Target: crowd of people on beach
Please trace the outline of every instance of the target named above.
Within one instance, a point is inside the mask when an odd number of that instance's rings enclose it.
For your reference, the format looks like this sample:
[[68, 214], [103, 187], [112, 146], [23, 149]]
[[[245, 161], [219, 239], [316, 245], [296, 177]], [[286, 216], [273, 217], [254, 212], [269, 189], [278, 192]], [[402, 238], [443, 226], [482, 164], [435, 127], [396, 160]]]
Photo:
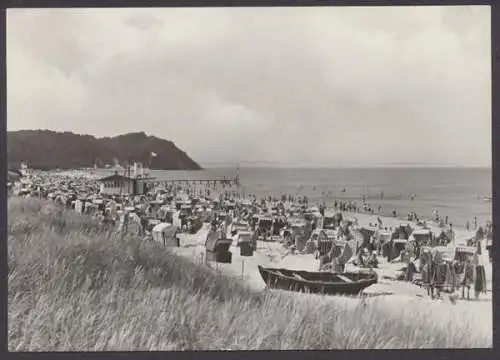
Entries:
[[[304, 252], [310, 246], [313, 233], [326, 228], [322, 223], [328, 216], [329, 211], [334, 213], [335, 238], [345, 242], [357, 241], [361, 246], [354, 250], [354, 264], [360, 267], [378, 268], [381, 255], [391, 263], [397, 256], [418, 258], [425, 247], [446, 247], [455, 240], [455, 232], [447, 217], [442, 217], [433, 209], [431, 221], [438, 225], [441, 230], [439, 234], [431, 233], [425, 242], [410, 240], [411, 229], [402, 227], [396, 228], [384, 224], [380, 215], [367, 233], [358, 225], [356, 217], [349, 219], [341, 214], [356, 213], [374, 214], [374, 208], [364, 198], [360, 201], [334, 200], [330, 210], [325, 202], [310, 207], [308, 196], [284, 194], [279, 198], [269, 196], [259, 199], [254, 195], [248, 194], [243, 198], [240, 193], [231, 188], [213, 189], [211, 196], [204, 195], [187, 185], [183, 186], [154, 183], [141, 195], [122, 194], [102, 195], [97, 177], [86, 174], [53, 174], [42, 172], [33, 172], [8, 185], [11, 195], [49, 199], [80, 214], [92, 216], [104, 226], [123, 232], [125, 228], [140, 236], [150, 236], [154, 226], [160, 223], [170, 223], [178, 227], [179, 232], [197, 232], [204, 223], [210, 223], [212, 231], [226, 233], [231, 224], [246, 222], [252, 234], [252, 242], [280, 237], [292, 252]], [[475, 217], [473, 225], [477, 235], [470, 237], [466, 245], [477, 248], [480, 254], [482, 239], [492, 239], [492, 225], [488, 222], [485, 227], [479, 226]], [[332, 266], [334, 259], [349, 258], [346, 248], [341, 251], [333, 247], [329, 250], [321, 252], [320, 244], [317, 240], [311, 251], [318, 252], [318, 258]], [[428, 229], [428, 223], [413, 211], [407, 218], [423, 229]], [[291, 224], [292, 219], [300, 219], [301, 226]], [[398, 239], [406, 239], [406, 245], [400, 248]], [[267, 216], [270, 220], [267, 226], [263, 218]], [[393, 208], [393, 218], [398, 215]], [[383, 233], [388, 233], [389, 237], [385, 238]]]
[[[47, 199], [52, 199], [56, 202], [83, 214], [91, 214], [102, 221], [102, 223], [115, 225], [119, 218], [118, 211], [125, 208], [132, 209], [144, 217], [155, 217], [165, 221], [165, 209], [158, 205], [156, 194], [149, 192], [141, 196], [131, 196], [127, 194], [110, 196], [105, 198], [99, 195], [99, 185], [96, 177], [91, 176], [87, 173], [80, 173], [56, 175], [40, 172], [36, 172], [30, 178], [30, 184], [19, 190], [20, 194], [26, 196], [35, 196]], [[364, 199], [359, 202], [352, 200], [335, 200], [333, 202], [333, 210], [341, 212], [353, 212], [374, 214], [374, 207]], [[442, 243], [447, 239], [453, 239], [453, 225], [448, 222], [448, 216], [439, 216], [438, 211], [433, 209], [431, 219], [443, 229], [448, 229], [439, 236]], [[288, 202], [306, 206], [310, 203], [308, 197], [288, 194], [281, 194], [281, 203]], [[475, 229], [481, 237], [491, 232], [491, 222], [484, 227], [478, 225], [477, 217], [473, 218], [472, 226], [468, 221], [466, 225], [467, 230]], [[254, 203], [262, 205], [266, 203], [278, 203], [278, 198], [270, 196], [258, 200], [255, 195], [249, 194], [245, 197]], [[406, 220], [425, 226], [427, 222], [414, 212], [407, 214]], [[181, 228], [187, 227], [189, 221], [182, 215], [181, 222]], [[325, 202], [319, 205], [319, 212], [323, 215], [327, 207]], [[163, 191], [176, 195], [172, 186], [167, 186]], [[228, 191], [225, 197], [229, 199], [236, 194]], [[391, 211], [394, 218], [398, 215], [395, 208]], [[9, 189], [12, 190], [14, 183], [9, 183]], [[378, 213], [382, 212], [379, 204]], [[185, 190], [189, 193], [189, 188]]]
[[[30, 184], [21, 189], [20, 194], [26, 196], [35, 196], [56, 201], [83, 214], [91, 214], [102, 219], [103, 223], [115, 223], [118, 219], [117, 210], [121, 208], [132, 208], [151, 217], [154, 210], [161, 218], [163, 209], [157, 208], [151, 203], [156, 200], [152, 191], [140, 196], [131, 196], [127, 194], [110, 196], [104, 199], [99, 194], [99, 185], [95, 176], [91, 176], [87, 173], [82, 173], [55, 175], [36, 171], [30, 178]], [[333, 211], [375, 214], [375, 208], [364, 199], [359, 202], [352, 200], [340, 200], [334, 199], [333, 204]], [[431, 220], [438, 224], [442, 228], [448, 228], [449, 233], [453, 234], [453, 225], [448, 222], [448, 216], [440, 216], [437, 210], [433, 209]], [[302, 205], [309, 205], [309, 197], [287, 194], [283, 194], [280, 198], [282, 203], [287, 202]], [[485, 227], [479, 226], [477, 217], [475, 215], [471, 222], [467, 221], [465, 228], [469, 231], [474, 230], [480, 233], [488, 233], [492, 223], [487, 223]], [[266, 202], [275, 203], [279, 201], [277, 197], [268, 196], [258, 200], [255, 195], [249, 194], [245, 197], [253, 202], [262, 205]], [[405, 219], [420, 224], [427, 225], [423, 217], [411, 211]], [[319, 212], [323, 214], [327, 206], [324, 201], [319, 206]], [[174, 188], [166, 186], [165, 193], [172, 193]], [[392, 208], [392, 216], [397, 217], [397, 210]], [[9, 190], [13, 190], [14, 182], [8, 184]], [[235, 197], [229, 190], [227, 198]], [[378, 205], [378, 214], [383, 209]], [[187, 226], [184, 221], [182, 226]], [[189, 188], [185, 190], [189, 193]]]

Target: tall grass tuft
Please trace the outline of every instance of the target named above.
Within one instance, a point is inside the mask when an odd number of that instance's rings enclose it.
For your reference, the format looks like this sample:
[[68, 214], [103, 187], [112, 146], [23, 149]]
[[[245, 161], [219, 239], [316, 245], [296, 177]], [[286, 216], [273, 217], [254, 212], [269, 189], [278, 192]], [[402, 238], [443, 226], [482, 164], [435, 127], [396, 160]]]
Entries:
[[210, 269], [196, 264], [142, 240], [128, 237], [120, 239], [91, 219], [63, 210], [48, 202], [13, 198], [9, 201], [9, 280], [9, 351], [189, 350], [266, 349], [320, 349], [456, 347], [492, 347], [491, 331], [483, 327], [478, 328], [476, 318], [452, 311], [444, 318], [434, 318], [443, 310], [416, 301], [398, 310], [382, 299], [342, 301], [336, 298], [265, 291], [260, 293], [251, 290], [233, 278], [216, 274]]

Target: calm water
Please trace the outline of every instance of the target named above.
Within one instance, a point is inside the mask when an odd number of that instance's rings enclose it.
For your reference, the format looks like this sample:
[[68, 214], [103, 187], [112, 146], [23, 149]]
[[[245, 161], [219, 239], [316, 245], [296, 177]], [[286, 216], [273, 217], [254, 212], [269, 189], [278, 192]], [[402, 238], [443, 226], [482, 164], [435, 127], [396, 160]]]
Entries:
[[[359, 199], [364, 194], [370, 197], [369, 203], [376, 208], [382, 205], [382, 214], [389, 215], [394, 207], [403, 216], [412, 210], [425, 218], [431, 218], [432, 209], [437, 209], [442, 216], [448, 215], [454, 226], [464, 227], [467, 220], [472, 221], [476, 215], [480, 224], [491, 219], [491, 203], [485, 203], [483, 198], [492, 194], [491, 169], [413, 169], [394, 168], [392, 169], [240, 169], [240, 181], [246, 193], [258, 196], [279, 196], [284, 193], [308, 197], [310, 201], [324, 201], [331, 204], [336, 199]], [[152, 171], [153, 175], [159, 180], [182, 179], [233, 179], [237, 173], [235, 169], [209, 169], [201, 171]], [[413, 194], [417, 195], [414, 201], [410, 201]], [[385, 199], [380, 199], [382, 191]]]

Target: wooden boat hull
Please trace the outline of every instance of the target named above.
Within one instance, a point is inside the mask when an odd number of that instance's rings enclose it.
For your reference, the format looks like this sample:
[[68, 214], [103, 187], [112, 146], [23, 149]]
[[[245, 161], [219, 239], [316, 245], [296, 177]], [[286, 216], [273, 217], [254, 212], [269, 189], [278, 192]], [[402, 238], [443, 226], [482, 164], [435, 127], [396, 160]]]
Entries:
[[366, 288], [378, 282], [376, 274], [354, 273], [344, 273], [312, 272], [283, 269], [267, 268], [260, 266], [258, 268], [262, 278], [266, 284], [268, 288], [300, 292], [333, 295], [356, 295]]

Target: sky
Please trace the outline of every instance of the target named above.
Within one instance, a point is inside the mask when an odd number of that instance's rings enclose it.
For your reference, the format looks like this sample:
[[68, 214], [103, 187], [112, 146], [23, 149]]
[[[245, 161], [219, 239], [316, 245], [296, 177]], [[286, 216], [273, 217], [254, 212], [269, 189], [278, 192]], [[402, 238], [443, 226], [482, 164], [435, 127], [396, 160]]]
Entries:
[[89, 9], [7, 9], [7, 106], [8, 130], [43, 129], [72, 132], [100, 137], [141, 131], [171, 141], [202, 165], [267, 163], [283, 166], [373, 166], [396, 165], [463, 166], [491, 166], [491, 39], [489, 7], [474, 6], [450, 7], [356, 7]]

